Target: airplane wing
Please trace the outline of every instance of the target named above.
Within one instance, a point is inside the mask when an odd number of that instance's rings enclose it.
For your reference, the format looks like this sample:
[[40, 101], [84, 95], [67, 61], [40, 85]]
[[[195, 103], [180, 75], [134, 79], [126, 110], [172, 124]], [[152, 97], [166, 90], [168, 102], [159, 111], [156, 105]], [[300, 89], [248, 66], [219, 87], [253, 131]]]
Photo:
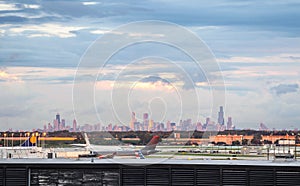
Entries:
[[116, 152], [113, 152], [115, 153], [104, 155], [99, 155], [98, 158], [101, 159], [113, 159], [116, 154]]
[[69, 144], [72, 146], [76, 147], [80, 147], [84, 148], [88, 146], [85, 144]]

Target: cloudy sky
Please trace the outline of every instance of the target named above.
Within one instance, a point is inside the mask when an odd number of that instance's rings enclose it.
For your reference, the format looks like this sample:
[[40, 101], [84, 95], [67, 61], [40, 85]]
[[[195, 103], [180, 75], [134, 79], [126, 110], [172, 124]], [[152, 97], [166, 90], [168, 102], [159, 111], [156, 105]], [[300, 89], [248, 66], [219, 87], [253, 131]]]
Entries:
[[[190, 118], [204, 122], [205, 117], [216, 118], [217, 114], [215, 108], [224, 104], [226, 117], [231, 116], [237, 128], [258, 128], [258, 123], [263, 122], [270, 128], [300, 128], [300, 96], [299, 92], [300, 74], [300, 4], [297, 0], [257, 1], [234, 0], [200, 1], [155, 0], [145, 1], [84, 1], [39, 0], [15, 1], [0, 1], [0, 85], [1, 89], [0, 130], [40, 128], [53, 120], [58, 111], [69, 125], [75, 116], [79, 123], [128, 124], [131, 111], [136, 111], [138, 119], [142, 117], [142, 113], [148, 112], [154, 120], [164, 122]], [[160, 42], [137, 42], [141, 39], [150, 39], [154, 41], [160, 41], [168, 37], [181, 42], [187, 49], [196, 50], [196, 41], [188, 43], [183, 33], [175, 33], [173, 28], [159, 32], [159, 26], [151, 22], [143, 26], [145, 32], [141, 33], [141, 27], [131, 27], [125, 34], [119, 30], [133, 23], [140, 23], [148, 20], [156, 20], [167, 25], [172, 24], [176, 27], [184, 28], [199, 38], [209, 48], [199, 49], [198, 55], [205, 50], [204, 59], [208, 55], [211, 62], [218, 64], [221, 70], [205, 70], [205, 64], [198, 66], [188, 54], [179, 48]], [[101, 53], [117, 42], [120, 37], [133, 41], [131, 45], [115, 51], [104, 65], [98, 61]], [[113, 35], [108, 43], [98, 45], [97, 41], [103, 41], [106, 35]], [[84, 65], [89, 59], [95, 62], [92, 66]], [[221, 86], [217, 80], [222, 80]]]

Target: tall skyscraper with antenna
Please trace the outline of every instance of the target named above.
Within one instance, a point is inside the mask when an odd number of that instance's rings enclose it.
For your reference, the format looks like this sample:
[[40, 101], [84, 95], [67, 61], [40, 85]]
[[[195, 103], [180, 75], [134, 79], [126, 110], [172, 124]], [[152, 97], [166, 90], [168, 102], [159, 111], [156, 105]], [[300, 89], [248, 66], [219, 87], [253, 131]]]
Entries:
[[223, 125], [224, 125], [224, 115], [223, 106], [220, 106], [220, 111], [218, 113], [218, 124]]

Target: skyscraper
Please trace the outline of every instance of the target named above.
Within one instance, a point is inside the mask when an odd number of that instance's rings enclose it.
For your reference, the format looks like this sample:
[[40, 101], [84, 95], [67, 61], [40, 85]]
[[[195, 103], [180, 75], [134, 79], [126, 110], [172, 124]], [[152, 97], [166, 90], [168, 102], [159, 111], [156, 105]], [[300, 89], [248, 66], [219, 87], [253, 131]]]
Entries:
[[73, 132], [76, 132], [77, 130], [77, 123], [75, 119], [73, 121]]
[[224, 125], [224, 115], [223, 106], [220, 106], [220, 111], [218, 113], [218, 124], [223, 125]]
[[143, 116], [143, 120], [145, 120], [143, 121], [148, 120], [148, 113], [144, 113]]
[[56, 119], [58, 122], [59, 125], [61, 123], [60, 118], [60, 114], [58, 113], [57, 112]]
[[169, 121], [167, 121], [166, 126], [167, 131], [172, 131], [171, 122]]
[[66, 128], [65, 123], [65, 119], [62, 119], [61, 121], [60, 130], [65, 130], [65, 126]]
[[143, 123], [142, 130], [147, 130], [148, 128], [149, 121], [149, 117], [148, 113], [144, 113], [143, 116]]
[[211, 124], [209, 116], [208, 118], [207, 116], [205, 124], [207, 125]]
[[149, 120], [148, 131], [151, 131], [153, 127], [154, 123], [152, 119]]
[[52, 132], [53, 131], [53, 127], [52, 127], [51, 123], [48, 123], [48, 133], [49, 131]]
[[53, 121], [54, 131], [58, 131], [59, 129], [59, 124], [57, 119], [56, 119]]
[[202, 131], [203, 130], [203, 126], [202, 126], [201, 122], [197, 122], [196, 127], [196, 131]]
[[264, 123], [260, 123], [259, 128], [260, 131], [268, 131], [269, 129]]
[[130, 126], [129, 126], [133, 131], [134, 129], [134, 124], [136, 121], [136, 117], [135, 112], [132, 112], [131, 117]]
[[232, 122], [232, 118], [230, 117], [228, 117], [227, 128], [227, 130], [232, 130], [232, 126], [233, 126]]
[[176, 130], [177, 128], [176, 127], [176, 123], [171, 123], [171, 127], [172, 131]]
[[44, 126], [43, 132], [46, 132], [47, 130], [47, 125], [45, 123]]

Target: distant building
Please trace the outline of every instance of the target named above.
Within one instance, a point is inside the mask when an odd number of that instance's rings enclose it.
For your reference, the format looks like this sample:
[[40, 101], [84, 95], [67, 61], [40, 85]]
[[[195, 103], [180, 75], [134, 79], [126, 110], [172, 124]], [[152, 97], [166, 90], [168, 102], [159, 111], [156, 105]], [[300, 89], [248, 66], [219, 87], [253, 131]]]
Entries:
[[133, 127], [134, 131], [141, 131], [141, 123], [139, 122], [134, 122], [134, 129]]
[[177, 130], [176, 125], [176, 123], [170, 123], [172, 131]]
[[168, 120], [166, 126], [167, 124], [167, 131], [172, 131], [171, 122], [169, 121]]
[[148, 131], [151, 131], [153, 128], [154, 127], [154, 123], [152, 119], [149, 120]]
[[233, 130], [233, 126], [232, 119], [231, 117], [228, 117], [227, 126], [227, 130]]
[[149, 117], [148, 113], [144, 113], [143, 115], [143, 119], [142, 130], [144, 130], [144, 131], [148, 130], [149, 118]]
[[207, 117], [204, 125], [203, 126], [203, 130], [206, 130], [207, 127], [211, 122], [210, 123], [210, 119], [211, 118]]
[[134, 124], [136, 121], [136, 116], [135, 112], [132, 112], [131, 117], [130, 126], [129, 126], [133, 131], [134, 129]]
[[224, 115], [223, 106], [220, 106], [220, 111], [218, 113], [218, 124], [224, 125]]
[[59, 125], [61, 122], [60, 118], [60, 114], [58, 113], [57, 112], [56, 119], [58, 122]]
[[94, 127], [94, 131], [101, 131], [101, 123], [97, 123], [99, 124], [95, 124]]
[[271, 141], [273, 143], [277, 142], [275, 141], [284, 140], [295, 140], [295, 136], [291, 135], [292, 136], [288, 135], [269, 135], [271, 136], [267, 135], [269, 136], [262, 135], [261, 137], [263, 138], [260, 140], [265, 141]]
[[217, 124], [216, 125], [216, 130], [218, 131], [222, 131], [226, 130], [226, 129], [225, 125]]
[[74, 118], [73, 123], [73, 132], [76, 132], [77, 130], [77, 122]]
[[255, 137], [252, 135], [232, 135], [228, 134], [230, 135], [222, 135], [210, 136], [209, 138], [210, 142], [213, 142], [217, 144], [218, 143], [224, 143], [228, 145], [230, 145], [235, 141], [239, 141], [242, 145], [242, 141], [245, 140], [250, 141]]
[[206, 119], [206, 123], [204, 124], [209, 125], [210, 123], [210, 118], [208, 116]]
[[268, 131], [269, 129], [265, 124], [261, 123], [260, 122], [259, 129], [259, 130], [264, 131]]
[[196, 130], [199, 131], [203, 131], [203, 127], [201, 123], [202, 122], [197, 122], [196, 126]]
[[60, 130], [65, 130], [66, 126], [65, 125], [65, 119], [62, 119], [61, 121]]
[[144, 121], [148, 120], [148, 115], [149, 117], [148, 113], [144, 113], [143, 115], [143, 119]]
[[47, 126], [48, 125], [44, 124], [43, 131], [46, 132], [47, 130]]
[[113, 127], [114, 126], [110, 123], [107, 127], [107, 131], [112, 131]]
[[53, 121], [54, 131], [58, 131], [59, 129], [59, 124], [57, 119], [56, 119], [54, 120]]
[[54, 131], [53, 130], [53, 128], [51, 124], [51, 123], [48, 123], [48, 127], [47, 131], [50, 132]]
[[162, 123], [155, 123], [155, 131], [164, 131], [164, 124]]
[[184, 121], [180, 120], [180, 125], [179, 128], [180, 126], [180, 130], [186, 131], [191, 130], [195, 130], [195, 128], [192, 123], [192, 120], [190, 119], [186, 119], [188, 120], [182, 120]]

